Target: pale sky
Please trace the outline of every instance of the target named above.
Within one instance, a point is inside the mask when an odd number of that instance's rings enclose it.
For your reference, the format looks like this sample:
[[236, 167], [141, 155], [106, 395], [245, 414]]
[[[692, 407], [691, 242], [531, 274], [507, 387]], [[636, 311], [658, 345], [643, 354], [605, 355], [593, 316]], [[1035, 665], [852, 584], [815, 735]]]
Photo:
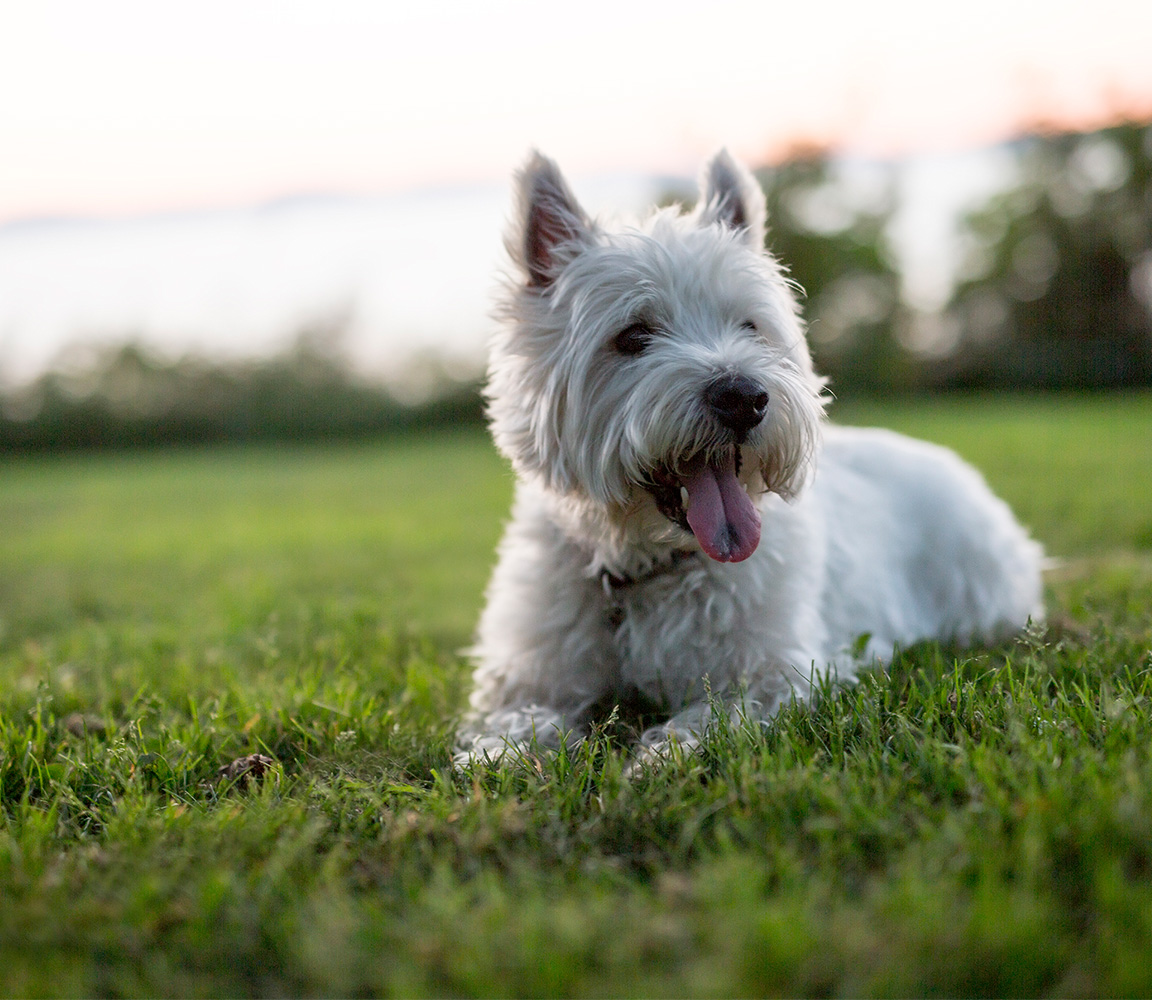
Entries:
[[504, 178], [534, 145], [557, 157], [573, 174], [620, 171], [688, 174], [720, 144], [754, 164], [778, 156], [791, 144], [812, 140], [866, 156], [956, 150], [1004, 138], [1040, 118], [1094, 125], [1118, 112], [1152, 115], [1152, 1], [965, 0], [962, 4], [896, 0], [779, 3], [766, 0], [588, 0], [564, 5], [522, 0], [196, 0], [0, 0], [0, 220], [59, 214], [105, 215], [245, 204], [308, 191], [368, 193]]

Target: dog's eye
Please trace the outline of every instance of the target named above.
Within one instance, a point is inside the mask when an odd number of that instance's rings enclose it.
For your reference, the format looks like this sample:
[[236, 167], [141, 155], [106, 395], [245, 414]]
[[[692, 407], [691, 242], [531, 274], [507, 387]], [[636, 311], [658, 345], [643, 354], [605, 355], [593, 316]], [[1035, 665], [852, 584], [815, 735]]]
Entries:
[[756, 332], [757, 328], [755, 322], [751, 320], [744, 320], [740, 325], [740, 329], [747, 330], [752, 332]]
[[643, 352], [649, 345], [655, 333], [648, 324], [643, 322], [638, 322], [630, 325], [616, 335], [613, 343], [617, 352], [626, 355], [637, 355]]

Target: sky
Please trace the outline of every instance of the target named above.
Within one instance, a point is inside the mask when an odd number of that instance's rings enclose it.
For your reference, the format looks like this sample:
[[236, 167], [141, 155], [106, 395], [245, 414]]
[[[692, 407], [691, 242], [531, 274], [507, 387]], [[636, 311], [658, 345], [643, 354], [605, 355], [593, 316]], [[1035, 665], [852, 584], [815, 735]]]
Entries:
[[259, 356], [278, 349], [313, 320], [347, 315], [347, 347], [360, 369], [405, 381], [426, 352], [478, 366], [483, 356], [512, 172], [535, 147], [558, 159], [588, 209], [629, 212], [642, 208], [668, 178], [687, 179], [721, 145], [753, 167], [779, 160], [796, 146], [819, 145], [862, 163], [898, 158], [901, 206], [893, 226], [908, 302], [929, 313], [946, 300], [960, 250], [954, 219], [1010, 178], [1004, 154], [986, 148], [1039, 123], [1089, 128], [1124, 116], [1152, 120], [1152, 0], [966, 0], [962, 4], [919, 0], [708, 0], [581, 0], [577, 3], [476, 0], [0, 0], [0, 386], [28, 381], [45, 368], [83, 362], [88, 347], [133, 337], [164, 353]]
[[391, 0], [200, 0], [190, 5], [148, 0], [0, 0], [0, 221], [59, 215], [106, 216], [251, 204], [311, 192], [378, 194], [432, 186], [485, 183], [505, 177], [533, 146], [552, 154], [574, 175], [625, 171], [685, 175], [720, 144], [754, 164], [778, 159], [795, 144], [816, 143], [859, 155], [884, 157], [960, 150], [1000, 140], [1040, 120], [1090, 126], [1120, 114], [1152, 115], [1152, 4], [1146, 0], [967, 0], [963, 4], [897, 0], [785, 3], [768, 0], [583, 0], [577, 5], [518, 0], [395, 2]]

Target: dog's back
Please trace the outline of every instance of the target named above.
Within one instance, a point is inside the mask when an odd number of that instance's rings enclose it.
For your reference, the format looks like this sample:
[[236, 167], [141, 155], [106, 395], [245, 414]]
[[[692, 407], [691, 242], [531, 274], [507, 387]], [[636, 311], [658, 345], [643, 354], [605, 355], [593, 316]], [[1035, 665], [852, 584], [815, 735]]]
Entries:
[[978, 472], [947, 449], [884, 430], [828, 426], [824, 438], [810, 500], [820, 508], [828, 531], [827, 582], [823, 599], [823, 614], [835, 652], [854, 645], [861, 635], [871, 635], [864, 655], [887, 659], [895, 646], [930, 638], [968, 642], [1000, 639], [1043, 617], [1039, 545], [1027, 536], [1005, 503], [991, 492]]

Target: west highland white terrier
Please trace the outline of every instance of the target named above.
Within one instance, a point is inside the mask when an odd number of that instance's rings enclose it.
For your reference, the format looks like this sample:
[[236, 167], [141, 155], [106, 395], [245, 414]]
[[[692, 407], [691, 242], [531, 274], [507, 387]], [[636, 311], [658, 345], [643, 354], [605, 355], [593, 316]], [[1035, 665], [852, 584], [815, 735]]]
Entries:
[[585, 216], [553, 161], [535, 154], [517, 177], [518, 204], [506, 245], [515, 266], [500, 303], [501, 328], [492, 345], [487, 393], [492, 434], [517, 474], [516, 497], [479, 625], [471, 711], [461, 734], [459, 760], [579, 740], [591, 722], [618, 703], [643, 704], [666, 720], [641, 735], [642, 753], [657, 754], [670, 741], [696, 745], [718, 705], [738, 719], [767, 720], [790, 698], [804, 700], [821, 674], [850, 680], [861, 665], [889, 659], [895, 648], [926, 639], [966, 642], [1003, 638], [1042, 616], [1041, 551], [974, 469], [946, 449], [888, 432], [825, 425], [823, 381], [815, 374], [789, 281], [765, 248], [765, 200], [754, 178], [722, 151], [705, 167], [697, 210], [661, 209], [635, 228], [611, 230]]

